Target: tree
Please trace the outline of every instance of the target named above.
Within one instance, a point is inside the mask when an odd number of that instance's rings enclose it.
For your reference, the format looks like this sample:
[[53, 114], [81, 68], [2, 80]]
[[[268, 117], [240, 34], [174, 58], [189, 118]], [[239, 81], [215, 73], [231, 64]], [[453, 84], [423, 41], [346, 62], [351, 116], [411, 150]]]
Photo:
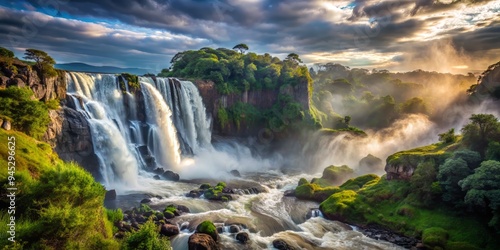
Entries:
[[500, 183], [499, 179], [500, 173], [500, 162], [498, 161], [489, 160], [481, 163], [480, 167], [475, 170], [474, 174], [470, 175], [459, 183], [463, 190], [466, 191], [465, 199], [465, 203], [473, 207], [484, 209], [490, 209], [493, 213], [493, 217], [490, 221], [489, 225], [493, 227], [498, 231], [500, 230]]
[[469, 118], [471, 122], [462, 128], [463, 138], [464, 143], [470, 148], [474, 150], [479, 152], [483, 157], [490, 141], [500, 141], [500, 124], [495, 116], [488, 114], [474, 114]]
[[451, 128], [451, 129], [444, 133], [440, 134], [438, 134], [439, 138], [439, 142], [440, 141], [444, 143], [451, 143], [456, 142], [457, 136], [456, 137], [454, 128]]
[[434, 203], [434, 201], [437, 196], [441, 191], [439, 188], [439, 185], [436, 185], [436, 171], [434, 162], [429, 161], [418, 164], [416, 169], [410, 180], [410, 184], [414, 194], [417, 196], [418, 200], [422, 202], [423, 205], [428, 206]]
[[27, 60], [31, 60], [35, 61], [35, 64], [37, 68], [41, 71], [42, 76], [47, 77], [55, 76], [57, 74], [53, 67], [53, 64], [56, 64], [55, 60], [51, 57], [45, 52], [40, 50], [32, 49], [26, 49], [25, 56], [23, 57]]
[[232, 48], [234, 49], [232, 50], [236, 50], [240, 52], [240, 54], [242, 54], [246, 52], [246, 51], [250, 49], [249, 48], [246, 44], [240, 43], [242, 44], [238, 44]]
[[439, 182], [443, 189], [443, 193], [442, 197], [443, 201], [451, 203], [460, 206], [463, 202], [463, 198], [465, 195], [458, 183], [466, 177], [470, 175], [472, 171], [464, 160], [459, 158], [458, 159], [448, 158], [444, 164], [440, 166], [438, 171], [437, 178]]
[[285, 60], [288, 61], [294, 62], [295, 64], [302, 63], [302, 60], [300, 59], [298, 54], [294, 53], [290, 53], [286, 58]]
[[162, 69], [160, 73], [157, 74], [158, 77], [168, 77], [169, 75], [170, 70], [166, 68], [165, 68], [163, 69]]
[[0, 56], [5, 57], [12, 58], [14, 57], [14, 53], [11, 51], [3, 47], [0, 47]]

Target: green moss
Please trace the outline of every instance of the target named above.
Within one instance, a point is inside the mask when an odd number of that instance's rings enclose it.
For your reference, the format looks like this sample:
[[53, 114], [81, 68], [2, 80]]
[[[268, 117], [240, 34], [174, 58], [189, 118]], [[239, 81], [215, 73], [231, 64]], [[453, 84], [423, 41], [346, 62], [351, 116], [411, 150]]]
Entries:
[[204, 183], [200, 185], [199, 189], [203, 189], [203, 190], [211, 188], [211, 185], [207, 183]]
[[480, 250], [481, 248], [476, 247], [466, 242], [451, 242], [449, 240], [445, 248], [447, 250]]
[[301, 178], [298, 183], [298, 186], [305, 185], [305, 184], [309, 184], [309, 183], [305, 178]]
[[330, 180], [334, 182], [343, 180], [344, 178], [348, 177], [354, 173], [354, 171], [346, 165], [338, 166], [333, 166], [333, 165], [324, 169], [322, 178], [325, 179]]
[[175, 205], [172, 204], [168, 205], [166, 208], [165, 206], [164, 213], [167, 212], [172, 213], [170, 214], [175, 214], [177, 211], [177, 207]]
[[164, 237], [158, 234], [158, 227], [150, 220], [143, 225], [142, 225], [140, 229], [136, 232], [132, 233], [128, 233], [126, 237], [123, 242], [123, 249], [128, 250], [154, 250], [171, 249], [170, 243], [168, 237]]
[[218, 234], [215, 225], [210, 221], [204, 221], [198, 225], [195, 232], [207, 234], [211, 236], [214, 240], [214, 241], [218, 241]]
[[422, 236], [422, 240], [423, 244], [432, 249], [433, 248], [437, 247], [444, 248], [446, 245], [448, 237], [448, 232], [442, 228], [436, 227], [431, 227], [433, 228], [428, 228], [423, 231]]
[[331, 186], [324, 188], [316, 184], [303, 184], [305, 185], [298, 186], [295, 190], [295, 194], [297, 198], [302, 199], [319, 201], [323, 201], [331, 195], [341, 190], [337, 187]]
[[152, 210], [149, 205], [145, 204], [140, 204], [139, 208], [137, 210], [138, 213], [142, 213], [151, 212]]
[[114, 223], [115, 222], [123, 220], [123, 213], [121, 209], [119, 208], [114, 210], [112, 209], [105, 209], [107, 217], [107, 218], [109, 221]]
[[360, 176], [353, 179], [350, 179], [348, 180], [340, 186], [340, 188], [345, 189], [353, 190], [357, 190], [361, 188], [366, 184], [372, 182], [378, 182], [380, 179], [381, 178], [374, 174], [368, 174], [366, 175]]
[[450, 144], [444, 143], [437, 143], [426, 146], [413, 149], [405, 151], [401, 151], [389, 156], [386, 161], [389, 165], [400, 165], [402, 164], [416, 166], [422, 162], [431, 160], [435, 160], [440, 163], [449, 156], [448, 153], [453, 150], [460, 146], [460, 139], [455, 143]]

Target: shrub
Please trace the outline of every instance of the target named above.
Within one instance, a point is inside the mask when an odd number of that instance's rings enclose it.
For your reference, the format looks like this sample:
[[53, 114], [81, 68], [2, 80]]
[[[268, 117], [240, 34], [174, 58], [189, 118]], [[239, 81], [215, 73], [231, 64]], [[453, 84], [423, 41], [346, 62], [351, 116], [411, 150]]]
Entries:
[[448, 237], [448, 232], [445, 230], [441, 228], [437, 227], [431, 227], [433, 228], [428, 228], [423, 231], [422, 236], [422, 240], [423, 244], [430, 248], [439, 247], [444, 248], [446, 245]]
[[38, 139], [45, 133], [47, 126], [50, 121], [47, 106], [42, 102], [31, 99], [33, 92], [28, 88], [19, 88], [12, 86], [8, 88], [0, 90], [0, 115], [8, 117], [12, 120], [12, 124], [15, 129]]
[[105, 209], [107, 217], [109, 221], [114, 223], [115, 222], [123, 220], [123, 213], [121, 209], [119, 208], [114, 210], [110, 209]]
[[128, 234], [124, 240], [123, 245], [123, 249], [128, 250], [159, 250], [170, 249], [170, 243], [168, 238], [158, 235], [158, 227], [150, 220], [142, 225], [140, 229], [134, 233]]

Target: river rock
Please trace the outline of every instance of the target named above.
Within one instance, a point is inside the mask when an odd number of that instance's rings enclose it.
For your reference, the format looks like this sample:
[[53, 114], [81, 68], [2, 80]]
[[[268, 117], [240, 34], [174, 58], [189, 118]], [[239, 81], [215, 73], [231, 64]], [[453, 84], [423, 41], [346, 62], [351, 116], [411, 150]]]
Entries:
[[169, 224], [163, 224], [160, 229], [160, 234], [164, 235], [165, 236], [169, 236], [167, 237], [173, 236], [179, 234], [180, 231], [178, 226], [177, 225]]
[[232, 233], [238, 233], [240, 231], [240, 227], [237, 225], [231, 225], [229, 228], [229, 232]]
[[249, 234], [245, 232], [240, 232], [238, 233], [237, 233], [235, 238], [241, 243], [244, 244], [248, 242], [249, 240]]
[[190, 209], [186, 206], [182, 205], [177, 205], [177, 210], [181, 212], [182, 213], [190, 213]]
[[140, 203], [142, 204], [146, 204], [151, 203], [151, 199], [147, 198], [145, 198], [141, 200]]
[[162, 177], [166, 179], [167, 180], [175, 181], [179, 181], [180, 178], [178, 174], [173, 172], [173, 171], [168, 170], [166, 171], [162, 174]]
[[117, 190], [114, 189], [106, 191], [105, 198], [105, 200], [116, 200], [116, 195], [117, 197], [116, 191]]
[[212, 238], [210, 235], [202, 233], [194, 233], [189, 237], [188, 244], [188, 249], [191, 250], [216, 250], [220, 249], [217, 244]]
[[273, 241], [273, 246], [278, 249], [281, 250], [296, 250], [296, 248], [292, 246], [284, 240], [280, 239], [277, 239]]
[[295, 197], [295, 190], [287, 190], [284, 192], [284, 196], [289, 197]]

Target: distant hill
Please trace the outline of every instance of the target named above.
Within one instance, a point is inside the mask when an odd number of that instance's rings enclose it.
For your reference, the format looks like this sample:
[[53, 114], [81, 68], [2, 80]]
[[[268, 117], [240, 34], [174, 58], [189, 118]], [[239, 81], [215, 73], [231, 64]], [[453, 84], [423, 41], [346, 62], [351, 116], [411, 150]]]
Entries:
[[95, 73], [128, 73], [136, 75], [143, 75], [147, 73], [151, 73], [146, 69], [136, 68], [122, 68], [110, 66], [95, 66], [83, 63], [68, 63], [64, 64], [55, 64], [54, 68], [58, 69], [71, 71], [75, 71]]

